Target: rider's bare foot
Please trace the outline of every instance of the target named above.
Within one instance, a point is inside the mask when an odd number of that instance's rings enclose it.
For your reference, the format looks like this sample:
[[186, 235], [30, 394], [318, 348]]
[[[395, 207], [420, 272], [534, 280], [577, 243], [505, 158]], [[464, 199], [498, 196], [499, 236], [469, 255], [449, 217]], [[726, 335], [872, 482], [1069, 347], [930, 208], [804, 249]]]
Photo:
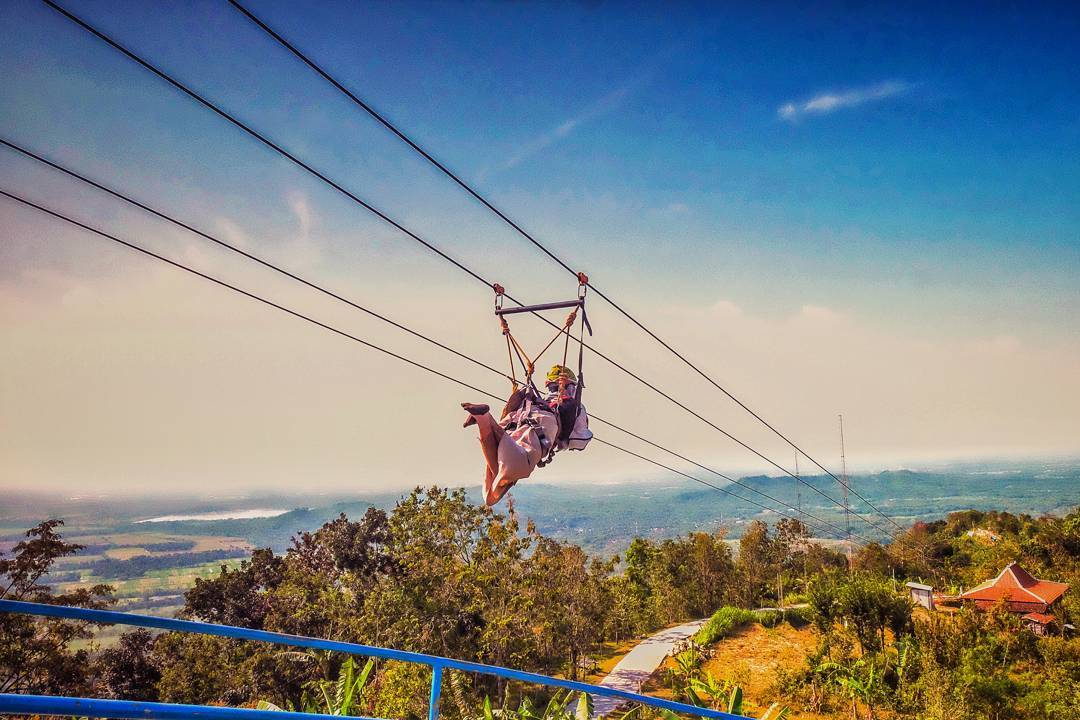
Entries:
[[472, 425], [476, 424], [476, 417], [488, 413], [490, 409], [488, 405], [484, 404], [461, 403], [462, 408], [466, 410], [469, 414], [463, 424], [464, 429]]

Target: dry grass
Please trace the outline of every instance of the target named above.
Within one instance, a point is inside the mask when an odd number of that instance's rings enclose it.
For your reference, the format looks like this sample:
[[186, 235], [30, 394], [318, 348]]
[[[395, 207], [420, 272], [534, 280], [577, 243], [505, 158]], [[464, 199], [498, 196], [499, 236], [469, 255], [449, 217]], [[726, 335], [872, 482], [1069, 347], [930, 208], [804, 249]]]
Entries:
[[86, 565], [91, 562], [104, 559], [106, 555], [100, 554], [92, 554], [90, 555], [77, 555], [58, 558], [55, 563], [55, 570], [72, 570]]
[[[774, 702], [786, 704], [785, 699], [771, 692], [778, 667], [790, 671], [802, 666], [807, 655], [813, 652], [817, 643], [816, 633], [809, 627], [797, 630], [786, 623], [773, 628], [767, 628], [755, 623], [740, 629], [711, 647], [712, 656], [702, 668], [718, 678], [732, 680], [742, 687], [744, 695], [743, 713], [751, 717], [759, 716]], [[650, 695], [674, 699], [668, 681], [667, 670], [675, 667], [675, 661], [670, 656], [646, 684], [644, 690]], [[791, 720], [831, 720], [849, 715], [821, 715], [792, 710]]]
[[[578, 680], [597, 685], [614, 667], [622, 658], [640, 642], [640, 638], [632, 638], [632, 639], [617, 643], [609, 641], [602, 644], [600, 648], [594, 651], [588, 656], [598, 664], [598, 670], [587, 674]], [[551, 676], [562, 680], [566, 678], [565, 673], [556, 673]]]
[[608, 642], [604, 643], [602, 651], [593, 654], [592, 658], [598, 662], [598, 671], [590, 674], [585, 678], [583, 682], [598, 683], [611, 672], [621, 659], [638, 644], [639, 639], [631, 638], [620, 643]]
[[[784, 698], [775, 696], [769, 692], [775, 680], [777, 669], [793, 670], [803, 665], [806, 656], [814, 651], [817, 641], [816, 633], [809, 627], [798, 630], [784, 623], [774, 628], [766, 628], [757, 624], [747, 626], [714, 646], [714, 655], [705, 663], [705, 669], [717, 677], [733, 679], [742, 686], [744, 694], [744, 712], [752, 716], [760, 715], [772, 702], [784, 702]], [[795, 717], [804, 718], [815, 718], [821, 716], [799, 713]]]
[[87, 535], [70, 538], [70, 541], [88, 545], [103, 545], [124, 546], [123, 548], [113, 548], [108, 551], [110, 557], [125, 558], [111, 553], [121, 550], [141, 549], [142, 545], [152, 545], [158, 543], [180, 541], [195, 543], [190, 552], [197, 552], [213, 550], [252, 549], [252, 545], [242, 538], [223, 536], [204, 536], [149, 532], [145, 532]]
[[105, 552], [105, 556], [112, 559], [125, 560], [138, 556], [147, 555], [152, 554], [143, 547], [121, 547], [119, 548], [111, 548]]

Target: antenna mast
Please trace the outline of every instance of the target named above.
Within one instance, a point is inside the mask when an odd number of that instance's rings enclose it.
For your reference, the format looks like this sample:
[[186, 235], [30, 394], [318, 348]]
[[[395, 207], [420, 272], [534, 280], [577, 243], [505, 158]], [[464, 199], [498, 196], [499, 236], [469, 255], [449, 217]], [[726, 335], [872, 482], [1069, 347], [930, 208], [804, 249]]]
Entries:
[[797, 449], [795, 452], [795, 480], [794, 484], [796, 503], [796, 509], [801, 516], [802, 513], [801, 488], [801, 481], [799, 467], [799, 453]]
[[846, 460], [843, 425], [843, 417], [841, 413], [839, 416], [839, 423], [841, 447], [841, 470], [842, 500], [844, 509], [847, 552], [849, 571], [852, 565], [851, 519], [850, 514], [849, 489], [849, 480], [846, 467]]

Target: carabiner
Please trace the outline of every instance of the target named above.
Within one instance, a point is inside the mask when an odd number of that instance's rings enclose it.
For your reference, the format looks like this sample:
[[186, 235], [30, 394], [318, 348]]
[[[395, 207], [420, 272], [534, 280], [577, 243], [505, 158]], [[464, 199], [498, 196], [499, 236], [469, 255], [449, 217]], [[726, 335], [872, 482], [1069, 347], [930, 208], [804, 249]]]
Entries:
[[587, 294], [589, 279], [587, 275], [583, 272], [578, 272], [577, 275], [579, 281], [578, 294], [578, 299], [583, 300]]

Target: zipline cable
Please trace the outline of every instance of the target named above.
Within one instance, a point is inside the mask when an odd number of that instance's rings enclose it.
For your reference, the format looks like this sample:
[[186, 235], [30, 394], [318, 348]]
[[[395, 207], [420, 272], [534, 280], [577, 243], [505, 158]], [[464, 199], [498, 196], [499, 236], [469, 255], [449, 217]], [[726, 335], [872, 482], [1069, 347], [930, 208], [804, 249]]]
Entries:
[[363, 312], [474, 364], [495, 372], [512, 381], [511, 377], [480, 361], [339, 294], [300, 276], [248, 251], [209, 234], [143, 203], [125, 194], [102, 184], [14, 143], [0, 136], [0, 144], [67, 175], [155, 216], [203, 238], [321, 293]]
[[[394, 327], [512, 382], [514, 379], [490, 365], [341, 295], [237, 246], [212, 235], [161, 211], [4, 138], [0, 136], [0, 144], [25, 156], [118, 199], [267, 268], [382, 321]], [[590, 415], [593, 419], [733, 483], [784, 507], [790, 507], [790, 504], [654, 442], [634, 432], [595, 415]], [[842, 535], [847, 531], [802, 509], [798, 513], [834, 530]]]
[[[365, 340], [357, 336], [220, 279], [94, 227], [0, 188], [0, 195], [121, 245], [127, 248], [186, 272], [316, 326], [358, 343], [364, 346], [500, 402], [506, 402], [506, 399], [421, 363]], [[757, 507], [793, 520], [798, 520], [783, 512], [741, 496], [729, 490], [674, 469], [617, 445], [594, 437], [603, 444], [671, 471]]]
[[[236, 0], [227, 0], [230, 4], [267, 34], [415, 151], [558, 265], [571, 274], [576, 276], [578, 272], [456, 174], [433, 156], [368, 103], [355, 94], [323, 68]], [[843, 481], [732, 393], [594, 285], [590, 282], [587, 286], [620, 313], [708, 382], [837, 482], [843, 485]], [[847, 489], [900, 530], [902, 527], [853, 488]]]
[[[48, 6], [200, 104], [247, 133], [281, 155], [419, 243], [459, 269], [488, 287], [493, 284], [448, 254], [391, 218], [341, 185], [182, 83], [169, 75], [112, 38], [64, 8], [52, 0], [41, 0]], [[605, 354], [585, 343], [586, 348], [708, 425], [742, 447], [787, 475], [795, 477], [789, 470], [714, 423]], [[839, 507], [845, 507], [841, 502], [811, 483], [797, 478], [812, 490]], [[852, 511], [862, 522], [895, 540], [896, 536], [857, 512]], [[553, 327], [559, 327], [541, 315], [533, 313]], [[507, 293], [506, 298], [519, 305], [523, 305]]]
[[359, 337], [284, 306], [215, 277], [110, 234], [0, 188], [0, 194], [34, 209], [117, 243], [133, 250], [209, 281], [288, 314], [363, 345], [367, 347], [453, 382], [491, 398], [501, 400], [498, 396], [396, 353], [369, 342]]

